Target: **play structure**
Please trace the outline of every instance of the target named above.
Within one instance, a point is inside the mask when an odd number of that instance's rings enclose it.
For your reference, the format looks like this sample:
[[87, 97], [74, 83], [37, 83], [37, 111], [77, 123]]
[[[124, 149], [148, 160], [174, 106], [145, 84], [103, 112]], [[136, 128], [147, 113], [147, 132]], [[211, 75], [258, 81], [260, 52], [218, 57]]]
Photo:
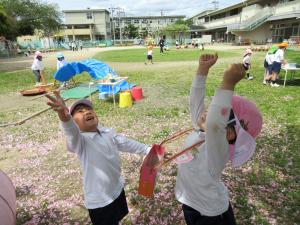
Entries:
[[[112, 96], [114, 105], [116, 105], [116, 95], [120, 93], [119, 104], [120, 107], [131, 107], [135, 101], [138, 101], [144, 98], [143, 95], [142, 88], [140, 87], [133, 88], [136, 84], [131, 84], [126, 80], [129, 78], [119, 76], [113, 69], [103, 62], [93, 59], [90, 59], [82, 61], [68, 63], [57, 71], [54, 73], [54, 83], [42, 84], [27, 90], [21, 90], [20, 94], [24, 96], [30, 96], [39, 95], [31, 99], [32, 100], [38, 99], [48, 92], [59, 89], [61, 95], [64, 99], [66, 101], [70, 99], [79, 99], [88, 97], [99, 90], [99, 99], [106, 99]], [[19, 121], [0, 124], [0, 127], [14, 126], [22, 124], [28, 120], [41, 114], [51, 109], [51, 107], [47, 107]], [[91, 82], [84, 84], [75, 85], [73, 77], [86, 71], [91, 77]], [[59, 82], [63, 83], [72, 81], [72, 85], [65, 88], [59, 87]]]
[[0, 171], [0, 219], [0, 225], [15, 225], [16, 223], [16, 197], [15, 188], [12, 182], [8, 176], [1, 170]]

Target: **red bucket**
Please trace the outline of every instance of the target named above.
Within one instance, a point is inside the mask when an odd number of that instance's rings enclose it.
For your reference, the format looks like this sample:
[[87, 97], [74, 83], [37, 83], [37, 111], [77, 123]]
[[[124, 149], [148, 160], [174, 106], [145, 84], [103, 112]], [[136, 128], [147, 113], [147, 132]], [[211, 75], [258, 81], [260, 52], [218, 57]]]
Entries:
[[164, 155], [165, 149], [160, 145], [154, 144], [151, 149], [150, 151], [144, 160], [140, 171], [140, 179], [139, 183], [138, 192], [139, 194], [149, 198], [153, 197], [156, 178], [157, 173], [158, 171], [154, 167], [155, 162], [153, 161], [158, 158], [157, 157], [160, 159], [162, 159]]
[[133, 87], [131, 91], [132, 97], [134, 101], [138, 101], [143, 99], [144, 98], [142, 88], [139, 86], [135, 86], [137, 87]]

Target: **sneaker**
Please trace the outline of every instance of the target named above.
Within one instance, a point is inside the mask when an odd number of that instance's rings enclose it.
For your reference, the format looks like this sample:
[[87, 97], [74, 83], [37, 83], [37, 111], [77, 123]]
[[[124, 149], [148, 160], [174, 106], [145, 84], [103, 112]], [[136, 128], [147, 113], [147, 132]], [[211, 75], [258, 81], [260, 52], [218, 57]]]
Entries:
[[253, 80], [253, 76], [250, 76], [246, 79], [249, 80]]
[[281, 86], [276, 83], [271, 83], [271, 87], [278, 87]]
[[267, 81], [265, 80], [263, 80], [263, 84], [266, 85], [267, 85]]

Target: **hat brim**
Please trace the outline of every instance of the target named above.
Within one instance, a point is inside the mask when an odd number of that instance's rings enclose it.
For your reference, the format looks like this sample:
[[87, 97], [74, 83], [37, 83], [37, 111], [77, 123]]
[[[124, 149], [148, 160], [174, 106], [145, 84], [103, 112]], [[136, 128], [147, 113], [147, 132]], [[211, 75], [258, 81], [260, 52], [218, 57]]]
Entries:
[[241, 127], [237, 118], [236, 117], [237, 125], [235, 125], [239, 128], [236, 130], [237, 136], [236, 140], [234, 144], [230, 146], [232, 157], [231, 155], [232, 167], [238, 167], [242, 165], [250, 159], [254, 153], [256, 148], [256, 142], [254, 138], [245, 130]]
[[92, 102], [87, 99], [81, 99], [77, 101], [72, 104], [69, 108], [69, 112], [72, 116], [72, 113], [76, 107], [77, 106], [81, 104], [86, 105], [92, 108], [93, 108]]

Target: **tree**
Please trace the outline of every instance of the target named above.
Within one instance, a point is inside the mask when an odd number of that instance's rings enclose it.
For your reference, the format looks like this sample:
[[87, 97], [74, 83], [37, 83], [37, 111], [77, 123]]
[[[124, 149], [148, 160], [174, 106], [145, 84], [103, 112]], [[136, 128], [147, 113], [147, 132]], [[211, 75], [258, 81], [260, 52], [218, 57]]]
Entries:
[[0, 25], [0, 36], [4, 36], [5, 33], [9, 28], [10, 23], [9, 18], [4, 9], [2, 5], [0, 5], [0, 22], [1, 20]]
[[178, 20], [173, 24], [171, 24], [162, 29], [163, 32], [168, 33], [172, 35], [175, 40], [176, 38], [176, 34], [178, 34], [179, 40], [179, 42], [182, 42], [183, 37], [184, 33], [188, 33], [190, 30], [188, 25], [186, 25], [186, 22], [182, 20]]
[[4, 11], [8, 18], [9, 24], [9, 30], [8, 28], [3, 35], [10, 39], [16, 39], [17, 36], [22, 35], [32, 35], [37, 30], [39, 30], [40, 34], [44, 36], [49, 36], [50, 33], [58, 30], [61, 24], [61, 12], [57, 11], [58, 6], [56, 4], [52, 4], [39, 2], [35, 0], [0, 0], [0, 5], [2, 5]]
[[128, 38], [133, 39], [137, 37], [138, 37], [139, 33], [138, 32], [138, 27], [137, 27], [132, 24], [128, 24], [128, 25], [124, 27], [123, 37], [124, 36]]

